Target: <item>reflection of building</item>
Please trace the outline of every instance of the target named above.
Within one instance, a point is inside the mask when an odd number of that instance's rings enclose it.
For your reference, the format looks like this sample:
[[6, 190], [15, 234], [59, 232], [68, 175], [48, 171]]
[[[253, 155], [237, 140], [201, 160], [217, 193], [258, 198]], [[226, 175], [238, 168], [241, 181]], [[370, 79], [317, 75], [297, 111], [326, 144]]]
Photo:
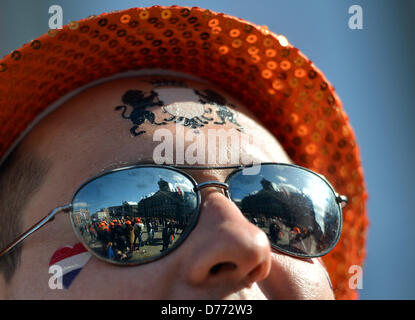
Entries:
[[87, 221], [91, 218], [90, 217], [89, 209], [81, 209], [74, 211], [73, 215], [76, 224], [80, 225], [82, 222]]
[[182, 191], [178, 186], [174, 191], [166, 180], [160, 179], [158, 182], [159, 190], [147, 197], [143, 198], [137, 203], [123, 201], [122, 205], [109, 207], [106, 210], [111, 217], [116, 217], [120, 218], [129, 216], [134, 217], [162, 217], [180, 219], [193, 213], [196, 206], [196, 197], [194, 193], [186, 192]]
[[138, 204], [138, 212], [141, 217], [159, 217], [174, 218], [180, 220], [193, 213], [196, 205], [196, 198], [194, 193], [185, 192], [177, 188], [177, 190], [172, 190], [166, 180], [160, 179], [158, 183], [160, 189], [152, 195], [148, 197], [141, 199]]
[[97, 212], [93, 214], [94, 217], [99, 220], [103, 220], [109, 218], [109, 213], [108, 208], [105, 208], [101, 209], [101, 211], [97, 211]]
[[273, 218], [277, 216], [282, 218], [287, 226], [293, 227], [297, 225], [301, 225], [305, 226], [310, 225], [314, 225], [314, 211], [312, 201], [304, 194], [298, 190], [289, 190], [283, 186], [274, 186], [272, 182], [262, 177], [261, 183], [262, 185], [262, 189], [256, 193], [245, 197], [241, 202], [241, 209], [244, 214], [249, 214], [253, 215], [264, 214], [265, 217]]
[[138, 216], [138, 208], [137, 204], [128, 203], [127, 201], [123, 201], [122, 205], [118, 206], [116, 206], [108, 207], [108, 210], [112, 218], [113, 217], [119, 217], [134, 216]]

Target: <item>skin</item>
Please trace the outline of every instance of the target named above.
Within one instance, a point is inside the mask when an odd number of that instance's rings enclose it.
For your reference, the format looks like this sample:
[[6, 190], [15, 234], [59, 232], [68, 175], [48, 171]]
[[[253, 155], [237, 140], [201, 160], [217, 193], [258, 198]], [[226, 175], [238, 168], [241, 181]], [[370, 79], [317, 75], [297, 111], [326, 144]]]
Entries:
[[[36, 232], [24, 242], [20, 266], [9, 284], [0, 279], [0, 297], [11, 299], [274, 299], [333, 299], [333, 293], [328, 280], [326, 271], [318, 259], [301, 259], [288, 256], [272, 249], [264, 232], [246, 219], [236, 205], [227, 198], [219, 188], [203, 188], [200, 218], [195, 228], [181, 246], [163, 258], [148, 264], [134, 267], [122, 267], [109, 264], [92, 257], [72, 284], [68, 290], [51, 290], [48, 286], [49, 277], [48, 264], [51, 256], [59, 248], [79, 242], [73, 231], [67, 215], [61, 213], [53, 221]], [[109, 81], [84, 91], [66, 102], [41, 121], [22, 141], [21, 150], [38, 156], [50, 162], [51, 167], [42, 186], [24, 207], [24, 229], [28, 228], [54, 208], [69, 203], [75, 190], [86, 180], [108, 170], [152, 160], [154, 148], [161, 142], [152, 140], [155, 130], [162, 128], [176, 132], [176, 124], [172, 122], [162, 126], [151, 125], [148, 121], [139, 127], [147, 132], [135, 137], [130, 132], [132, 121], [121, 118], [121, 112], [113, 109], [121, 103], [121, 96], [129, 89], [141, 90], [148, 93], [155, 88], [142, 78], [128, 78]], [[233, 111], [245, 134], [251, 133], [261, 137], [262, 144], [241, 148], [242, 152], [256, 161], [289, 163], [290, 160], [278, 142], [255, 118], [243, 105], [216, 88], [218, 92], [237, 108]], [[211, 180], [223, 181], [231, 170], [187, 170], [199, 183]], [[206, 134], [208, 129], [237, 129], [230, 121], [223, 125], [211, 123], [197, 129]], [[168, 116], [157, 106], [148, 109], [155, 113], [156, 119], [161, 120]], [[188, 86], [200, 90], [214, 87], [185, 80]], [[194, 130], [179, 124], [185, 133]], [[212, 267], [220, 265], [216, 273], [211, 272]], [[186, 102], [177, 101], [181, 107], [186, 108]], [[229, 149], [216, 151], [230, 153]], [[192, 142], [185, 142], [186, 149]]]

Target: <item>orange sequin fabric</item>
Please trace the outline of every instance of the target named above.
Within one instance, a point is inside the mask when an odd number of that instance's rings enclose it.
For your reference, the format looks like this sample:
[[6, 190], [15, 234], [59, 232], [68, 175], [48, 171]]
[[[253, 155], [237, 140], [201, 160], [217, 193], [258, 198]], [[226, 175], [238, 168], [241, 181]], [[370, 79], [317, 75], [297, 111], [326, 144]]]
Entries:
[[294, 162], [324, 175], [338, 192], [347, 196], [350, 202], [343, 211], [343, 230], [338, 245], [323, 258], [331, 278], [337, 299], [355, 299], [359, 294], [349, 286], [349, 267], [363, 264], [368, 223], [366, 212], [366, 190], [357, 142], [341, 102], [334, 90], [321, 71], [283, 36], [274, 34], [265, 26], [258, 26], [237, 18], [203, 9], [174, 6], [168, 7], [155, 6], [148, 8], [136, 8], [94, 16], [69, 24], [58, 30], [53, 30], [5, 56], [0, 62], [0, 158], [5, 154], [34, 119], [52, 103], [64, 95], [92, 81], [125, 71], [146, 68], [170, 69], [192, 74], [208, 80], [236, 96], [254, 111], [267, 127], [278, 139]]

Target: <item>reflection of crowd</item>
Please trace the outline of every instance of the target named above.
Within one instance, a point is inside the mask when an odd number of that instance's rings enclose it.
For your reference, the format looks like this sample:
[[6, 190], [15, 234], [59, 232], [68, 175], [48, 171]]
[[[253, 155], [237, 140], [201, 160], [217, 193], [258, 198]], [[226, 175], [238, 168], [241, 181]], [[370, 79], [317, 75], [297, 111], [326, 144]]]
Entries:
[[270, 237], [271, 243], [282, 245], [288, 245], [292, 248], [298, 247], [298, 250], [302, 251], [305, 249], [303, 240], [310, 238], [317, 249], [324, 241], [322, 232], [320, 226], [316, 223], [306, 225], [302, 224], [295, 224], [281, 217], [271, 217], [265, 218], [264, 215], [260, 214], [256, 217], [249, 214], [245, 214], [252, 223], [266, 230]]
[[[155, 239], [155, 233], [161, 231], [162, 248], [161, 252], [165, 251], [174, 241], [178, 230], [183, 230], [184, 226], [181, 222], [173, 219], [161, 218], [153, 218], [125, 217], [127, 218], [107, 219], [98, 222], [94, 222], [80, 227], [80, 232], [86, 240], [101, 245], [102, 254], [109, 259], [120, 261], [130, 259], [134, 252], [139, 253], [142, 246], [149, 245], [157, 245], [157, 239]], [[146, 231], [147, 237], [144, 242], [143, 235]]]

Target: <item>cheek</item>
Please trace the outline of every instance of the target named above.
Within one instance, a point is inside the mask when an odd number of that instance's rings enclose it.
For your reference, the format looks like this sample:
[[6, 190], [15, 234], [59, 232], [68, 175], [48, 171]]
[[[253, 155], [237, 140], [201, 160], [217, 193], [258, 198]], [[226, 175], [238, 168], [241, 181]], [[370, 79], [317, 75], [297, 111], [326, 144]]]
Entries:
[[333, 293], [324, 268], [317, 259], [303, 260], [276, 253], [272, 253], [271, 270], [269, 276], [263, 281], [259, 285], [268, 299], [291, 299], [295, 300], [300, 299], [333, 299]]

